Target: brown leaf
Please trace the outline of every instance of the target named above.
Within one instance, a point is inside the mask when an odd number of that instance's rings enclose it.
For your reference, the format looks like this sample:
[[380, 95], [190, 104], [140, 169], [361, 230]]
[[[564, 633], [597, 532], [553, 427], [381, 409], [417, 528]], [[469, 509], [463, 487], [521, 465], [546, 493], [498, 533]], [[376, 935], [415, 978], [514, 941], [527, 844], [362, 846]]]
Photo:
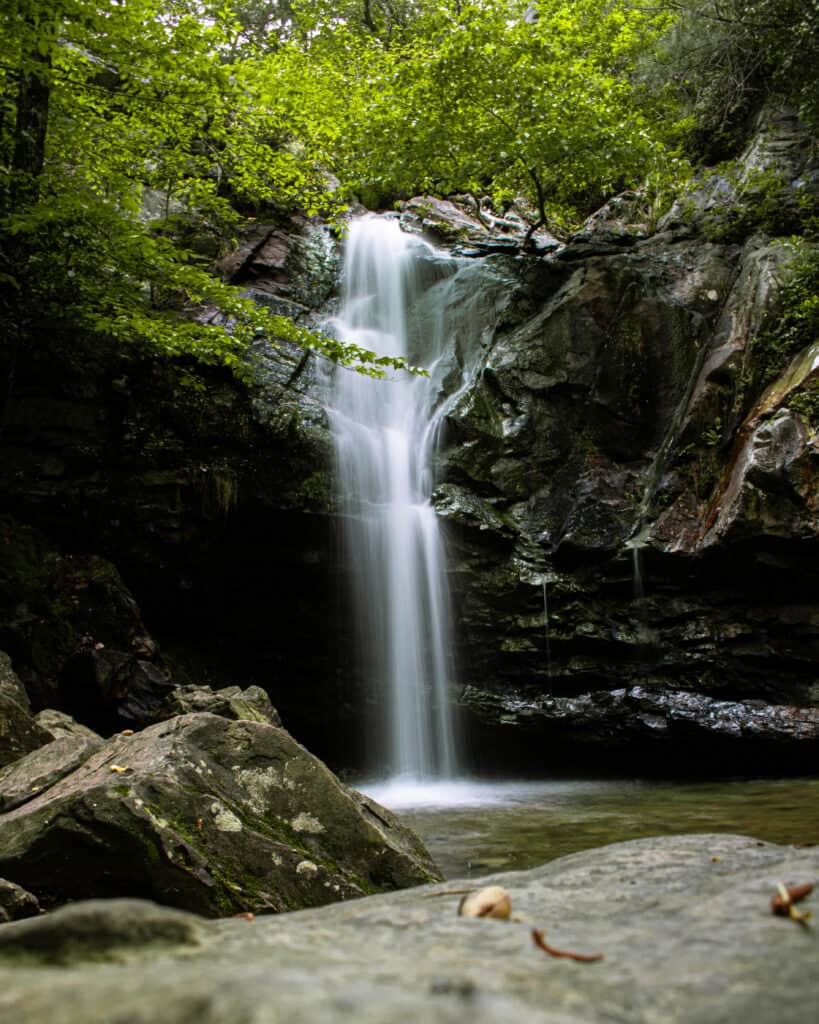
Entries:
[[777, 887], [777, 893], [771, 898], [771, 910], [775, 915], [786, 916], [800, 923], [805, 923], [811, 916], [811, 912], [801, 912], [793, 905], [809, 895], [813, 890], [814, 886], [810, 883], [805, 883], [788, 887], [781, 883]]
[[593, 962], [603, 960], [604, 954], [584, 954], [558, 949], [549, 945], [546, 941], [544, 931], [532, 928], [531, 932], [532, 938], [535, 945], [549, 955], [555, 957], [568, 958], [578, 962]]

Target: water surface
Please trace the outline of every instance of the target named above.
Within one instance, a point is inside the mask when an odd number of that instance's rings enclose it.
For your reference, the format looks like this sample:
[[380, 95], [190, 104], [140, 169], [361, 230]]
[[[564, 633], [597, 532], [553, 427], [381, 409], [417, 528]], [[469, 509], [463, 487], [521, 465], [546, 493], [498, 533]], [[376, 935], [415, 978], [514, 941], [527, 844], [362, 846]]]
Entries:
[[446, 877], [470, 877], [498, 871], [530, 868], [560, 856], [613, 842], [652, 836], [704, 832], [734, 833], [785, 844], [819, 841], [819, 779], [768, 779], [686, 783], [631, 780], [479, 783], [466, 781], [426, 784], [398, 781], [359, 787], [395, 812], [421, 835]]

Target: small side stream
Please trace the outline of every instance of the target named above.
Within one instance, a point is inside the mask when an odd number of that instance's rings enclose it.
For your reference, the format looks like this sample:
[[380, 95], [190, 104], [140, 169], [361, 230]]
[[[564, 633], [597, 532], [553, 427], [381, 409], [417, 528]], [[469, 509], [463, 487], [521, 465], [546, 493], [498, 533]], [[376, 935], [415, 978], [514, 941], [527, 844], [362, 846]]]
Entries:
[[712, 782], [666, 782], [629, 780], [530, 782], [457, 782], [416, 788], [372, 785], [360, 787], [395, 812], [420, 834], [443, 873], [450, 878], [472, 877], [498, 871], [526, 869], [567, 854], [619, 841], [662, 835], [715, 832], [741, 834], [783, 844], [819, 842], [819, 779], [761, 779]]

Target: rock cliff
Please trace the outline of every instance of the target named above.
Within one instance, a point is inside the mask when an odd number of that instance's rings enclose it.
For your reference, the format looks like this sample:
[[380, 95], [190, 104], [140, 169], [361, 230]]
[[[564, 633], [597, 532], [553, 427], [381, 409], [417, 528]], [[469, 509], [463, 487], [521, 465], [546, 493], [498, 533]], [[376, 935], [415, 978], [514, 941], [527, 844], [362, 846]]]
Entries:
[[[711, 175], [658, 221], [635, 194], [602, 209], [567, 245], [541, 231], [523, 252], [524, 225], [511, 209], [503, 218], [455, 201], [412, 199], [400, 213], [406, 229], [424, 234], [444, 251], [430, 258], [430, 282], [445, 280], [452, 356], [437, 370], [448, 406], [434, 501], [447, 526], [459, 635], [460, 681], [454, 693], [475, 768], [521, 767], [544, 773], [566, 765], [647, 770], [803, 770], [817, 753], [819, 606], [817, 602], [817, 354], [812, 347], [787, 357], [763, 383], [755, 347], [793, 259], [789, 249], [738, 215], [742, 177], [776, 171], [796, 198], [818, 192], [809, 136], [785, 111], [766, 119], [732, 179]], [[142, 610], [118, 631], [115, 648], [178, 682], [258, 683], [269, 692], [289, 729], [337, 768], [355, 765], [362, 691], [353, 663], [331, 489], [332, 453], [322, 401], [326, 371], [313, 356], [285, 347], [255, 352], [258, 382], [252, 389], [188, 367], [156, 367], [115, 352], [82, 355], [43, 335], [23, 358], [3, 440], [3, 506], [67, 552], [113, 560]], [[261, 300], [304, 319], [330, 299], [338, 249], [319, 225], [299, 221], [254, 226], [223, 269]], [[81, 616], [43, 660], [30, 643], [40, 612], [31, 587], [3, 598], [16, 615], [14, 661], [39, 707], [68, 686], [78, 654], [96, 663], [82, 667], [85, 679], [118, 671], [82, 648]], [[62, 592], [49, 591], [49, 608], [78, 596], [70, 572]], [[139, 652], [143, 618], [162, 651]], [[415, 331], [434, 329], [428, 313], [420, 313]]]

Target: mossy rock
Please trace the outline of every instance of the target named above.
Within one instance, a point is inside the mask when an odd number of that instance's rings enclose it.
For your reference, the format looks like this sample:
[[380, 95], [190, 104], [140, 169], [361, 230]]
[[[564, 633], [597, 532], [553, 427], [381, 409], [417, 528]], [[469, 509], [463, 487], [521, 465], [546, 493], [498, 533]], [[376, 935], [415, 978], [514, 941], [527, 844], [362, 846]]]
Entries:
[[326, 767], [277, 726], [256, 721], [236, 721], [197, 712], [155, 725], [132, 737], [116, 736], [77, 770], [23, 806], [0, 817], [0, 873], [31, 890], [47, 905], [93, 896], [142, 897], [213, 917], [244, 911], [275, 913], [432, 881], [440, 876], [420, 840], [387, 810], [346, 789]]

